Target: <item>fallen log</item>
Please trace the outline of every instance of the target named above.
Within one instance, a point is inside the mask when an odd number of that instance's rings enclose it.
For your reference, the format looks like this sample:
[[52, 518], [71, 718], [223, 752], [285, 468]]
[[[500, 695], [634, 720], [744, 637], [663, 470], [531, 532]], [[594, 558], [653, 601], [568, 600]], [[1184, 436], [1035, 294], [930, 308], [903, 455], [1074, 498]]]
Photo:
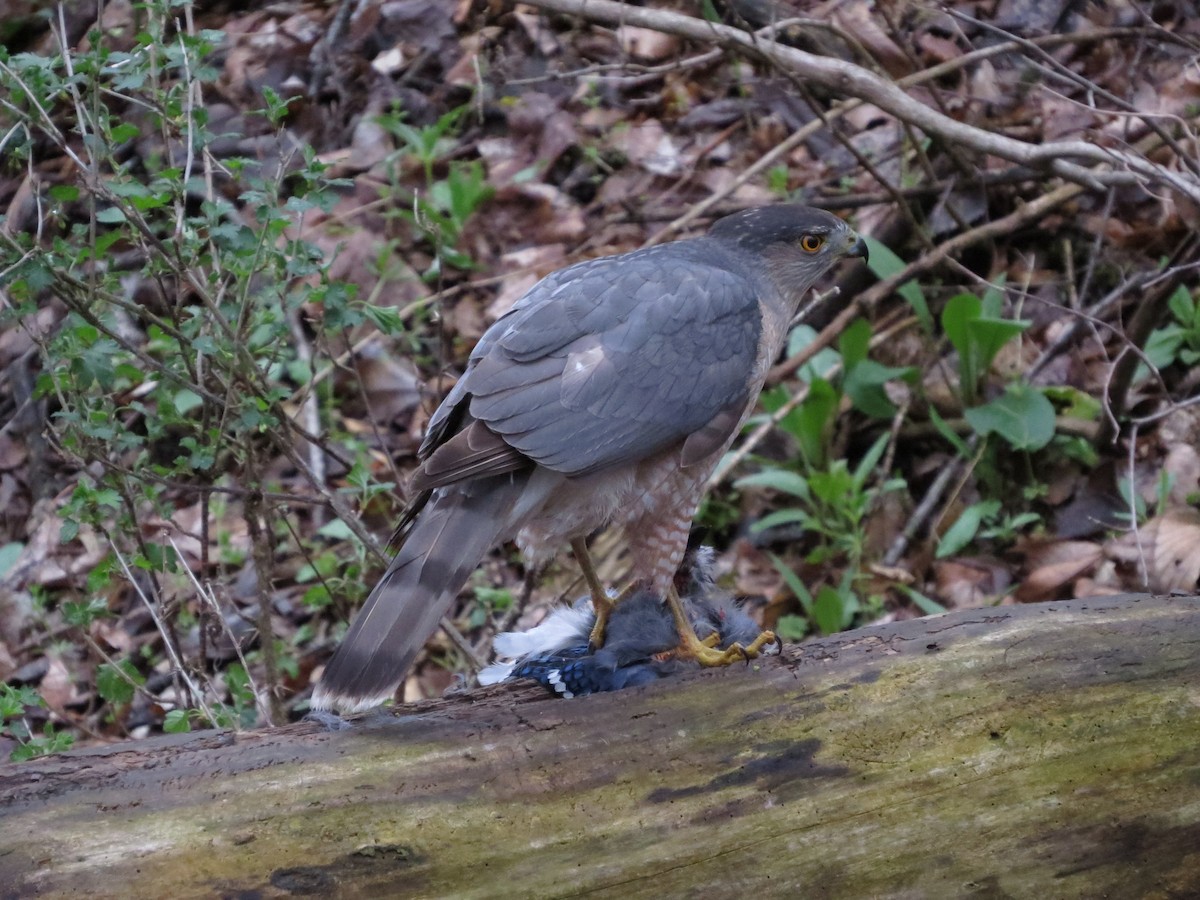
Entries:
[[424, 897], [680, 896], [697, 890], [835, 898], [961, 896], [1195, 896], [1200, 894], [1200, 598], [1125, 597], [973, 610], [863, 629], [789, 647], [782, 656], [720, 671], [700, 672], [617, 693], [561, 701], [538, 688], [502, 685], [357, 719], [347, 731], [326, 731], [308, 723], [255, 733], [207, 732], [123, 744], [0, 767], [0, 896], [174, 897], [324, 895]]

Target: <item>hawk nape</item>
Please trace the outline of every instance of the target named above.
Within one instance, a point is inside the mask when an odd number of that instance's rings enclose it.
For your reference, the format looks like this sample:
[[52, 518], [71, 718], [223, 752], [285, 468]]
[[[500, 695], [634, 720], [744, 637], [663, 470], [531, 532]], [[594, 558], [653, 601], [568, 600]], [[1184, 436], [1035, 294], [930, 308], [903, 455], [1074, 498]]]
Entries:
[[491, 547], [511, 537], [535, 566], [569, 543], [584, 573], [598, 614], [593, 640], [600, 644], [611, 600], [592, 568], [584, 539], [609, 523], [622, 525], [631, 556], [632, 584], [666, 598], [681, 634], [680, 652], [708, 666], [756, 654], [773, 636], [766, 633], [748, 646], [717, 650], [698, 640], [672, 586], [705, 481], [749, 414], [804, 295], [839, 259], [866, 256], [865, 242], [843, 222], [828, 212], [795, 204], [748, 209], [716, 221], [704, 236], [572, 265], [541, 280], [485, 332], [469, 359], [466, 370], [431, 419], [412, 484], [414, 496], [400, 528], [401, 546], [321, 677], [311, 702], [314, 709], [362, 710], [390, 698], [468, 576]]

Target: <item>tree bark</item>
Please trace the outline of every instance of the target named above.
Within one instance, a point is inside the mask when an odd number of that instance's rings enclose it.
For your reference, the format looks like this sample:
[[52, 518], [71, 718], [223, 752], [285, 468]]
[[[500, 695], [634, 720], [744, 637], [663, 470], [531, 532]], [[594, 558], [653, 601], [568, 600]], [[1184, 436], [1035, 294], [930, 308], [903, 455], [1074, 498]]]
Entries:
[[832, 898], [969, 896], [1176, 897], [1200, 895], [1200, 599], [1121, 597], [976, 610], [860, 630], [789, 647], [782, 656], [720, 671], [697, 672], [628, 691], [564, 701], [533, 687], [496, 686], [361, 719], [335, 733], [307, 723], [256, 733], [207, 732], [75, 752], [0, 769], [0, 897], [86, 895], [90, 897], [333, 896], [446, 897], [674, 897], [708, 891]]

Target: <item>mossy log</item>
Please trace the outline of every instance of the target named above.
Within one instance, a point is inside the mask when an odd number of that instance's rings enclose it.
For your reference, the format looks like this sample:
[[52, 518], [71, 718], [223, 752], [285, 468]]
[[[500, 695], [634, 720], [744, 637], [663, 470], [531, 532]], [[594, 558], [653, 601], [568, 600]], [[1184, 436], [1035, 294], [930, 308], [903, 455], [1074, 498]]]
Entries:
[[308, 723], [249, 734], [210, 732], [89, 750], [0, 769], [0, 895], [118, 897], [285, 896], [291, 894], [409, 897], [670, 897], [696, 894], [825, 897], [1179, 897], [1200, 895], [1200, 599], [1123, 597], [977, 610], [859, 630], [804, 644], [752, 665], [680, 676], [643, 688], [564, 701], [533, 687], [500, 686], [359, 719], [348, 730], [329, 732]]

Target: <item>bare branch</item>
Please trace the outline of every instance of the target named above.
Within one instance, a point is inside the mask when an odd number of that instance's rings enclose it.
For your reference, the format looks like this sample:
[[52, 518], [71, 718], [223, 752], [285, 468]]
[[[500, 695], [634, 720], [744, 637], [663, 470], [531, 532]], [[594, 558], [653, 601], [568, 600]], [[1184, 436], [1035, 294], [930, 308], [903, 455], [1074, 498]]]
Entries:
[[823, 57], [756, 36], [735, 28], [665, 10], [635, 7], [610, 0], [528, 0], [532, 6], [611, 24], [624, 24], [654, 29], [696, 41], [715, 43], [753, 53], [776, 64], [795, 75], [839, 95], [854, 97], [872, 104], [933, 137], [1029, 167], [1043, 169], [1089, 189], [1100, 190], [1113, 185], [1136, 185], [1148, 180], [1170, 187], [1200, 204], [1200, 180], [1189, 173], [1174, 172], [1133, 152], [1081, 141], [1057, 141], [1035, 144], [992, 132], [953, 119], [912, 98], [897, 85], [853, 63]]

